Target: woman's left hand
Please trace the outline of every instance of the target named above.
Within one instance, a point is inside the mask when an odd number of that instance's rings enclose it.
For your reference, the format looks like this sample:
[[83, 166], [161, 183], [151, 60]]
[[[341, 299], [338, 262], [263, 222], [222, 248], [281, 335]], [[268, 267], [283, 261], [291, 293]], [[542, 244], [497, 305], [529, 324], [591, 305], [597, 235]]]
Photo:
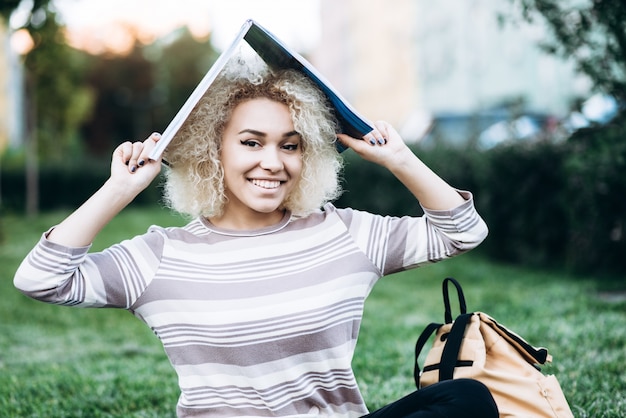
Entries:
[[375, 129], [360, 139], [353, 138], [344, 134], [339, 134], [338, 139], [343, 145], [352, 149], [363, 158], [387, 168], [391, 173], [395, 175], [420, 202], [424, 207], [435, 210], [449, 210], [462, 204], [464, 200], [460, 194], [423, 163], [411, 150], [392, 126], [386, 122], [380, 121], [375, 123]]
[[407, 155], [413, 156], [413, 154], [404, 142], [392, 125], [384, 121], [378, 121], [374, 123], [375, 129], [366, 135], [361, 139], [354, 138], [345, 134], [337, 134], [339, 140], [343, 145], [352, 149], [364, 159], [378, 164], [388, 168], [402, 160]]

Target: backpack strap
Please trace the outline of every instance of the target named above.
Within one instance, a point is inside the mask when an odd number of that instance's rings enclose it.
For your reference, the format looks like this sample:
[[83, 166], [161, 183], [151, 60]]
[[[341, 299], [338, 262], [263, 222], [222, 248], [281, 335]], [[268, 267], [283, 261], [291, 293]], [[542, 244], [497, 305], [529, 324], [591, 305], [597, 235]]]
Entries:
[[430, 337], [442, 324], [436, 323], [430, 323], [419, 336], [415, 348], [415, 353], [414, 376], [414, 380], [417, 388], [419, 389], [420, 385], [420, 380], [421, 370], [418, 361], [418, 359], [424, 346]]
[[[449, 294], [449, 282], [455, 286], [458, 297], [461, 316], [466, 314], [467, 310], [465, 298], [460, 283], [453, 278], [449, 277], [443, 280], [442, 289], [445, 312], [444, 317], [446, 324], [452, 323], [452, 312]], [[421, 370], [418, 362], [418, 358], [422, 351], [424, 346], [432, 334], [444, 324], [430, 323], [424, 330], [418, 338], [415, 349], [414, 379], [418, 389], [419, 386]], [[454, 344], [458, 347], [450, 349], [446, 355], [445, 360], [447, 365], [443, 376], [451, 376], [446, 379], [451, 379], [454, 369], [460, 348], [461, 341], [464, 334], [465, 326], [459, 325], [455, 334], [454, 340], [459, 342]], [[444, 365], [444, 358], [442, 353], [441, 365]], [[464, 323], [469, 322], [470, 313]], [[440, 368], [440, 380], [445, 380], [441, 378], [442, 372]], [[446, 347], [451, 343], [448, 340]], [[459, 319], [458, 317], [454, 325]], [[461, 336], [457, 336], [458, 332]]]
[[451, 380], [457, 363], [463, 337], [465, 333], [466, 327], [474, 313], [464, 313], [457, 317], [453, 324], [442, 352], [439, 368], [439, 381]]
[[445, 319], [445, 323], [452, 323], [452, 314], [450, 301], [449, 299], [448, 284], [451, 283], [454, 285], [457, 291], [459, 303], [460, 313], [463, 314], [467, 313], [466, 301], [460, 283], [453, 278], [449, 277], [443, 280], [442, 287], [445, 311], [444, 314]]

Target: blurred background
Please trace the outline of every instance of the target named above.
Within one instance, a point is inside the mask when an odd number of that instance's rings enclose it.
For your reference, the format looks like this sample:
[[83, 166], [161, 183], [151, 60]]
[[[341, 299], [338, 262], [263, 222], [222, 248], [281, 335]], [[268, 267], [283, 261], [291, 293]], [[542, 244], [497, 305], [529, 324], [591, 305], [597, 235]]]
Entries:
[[[626, 219], [626, 119], [623, 112], [626, 95], [626, 3], [602, 0], [443, 0], [436, 2], [421, 0], [297, 0], [176, 0], [1, 0], [0, 9], [0, 214], [21, 213], [32, 217], [43, 211], [76, 207], [107, 178], [110, 153], [122, 140], [141, 140], [154, 131], [163, 131], [218, 55], [229, 44], [246, 18], [253, 18], [307, 58], [361, 114], [373, 120], [384, 119], [391, 122], [422, 158], [454, 186], [471, 190], [491, 232], [481, 251], [495, 260], [563, 269], [603, 277], [620, 277], [626, 272], [624, 227]], [[346, 192], [338, 203], [393, 215], [421, 210], [393, 178], [346, 153]], [[138, 198], [136, 204], [158, 204], [160, 193], [157, 184]]]

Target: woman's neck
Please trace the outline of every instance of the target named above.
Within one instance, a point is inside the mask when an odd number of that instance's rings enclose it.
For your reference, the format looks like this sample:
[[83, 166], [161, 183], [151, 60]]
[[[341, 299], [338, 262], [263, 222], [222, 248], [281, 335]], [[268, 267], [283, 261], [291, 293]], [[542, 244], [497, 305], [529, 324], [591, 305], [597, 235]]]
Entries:
[[283, 209], [268, 213], [260, 213], [250, 214], [250, 216], [234, 216], [227, 214], [227, 213], [219, 216], [207, 217], [208, 221], [215, 226], [222, 229], [243, 231], [250, 230], [256, 230], [268, 227], [270, 227], [279, 223], [283, 220], [286, 211]]

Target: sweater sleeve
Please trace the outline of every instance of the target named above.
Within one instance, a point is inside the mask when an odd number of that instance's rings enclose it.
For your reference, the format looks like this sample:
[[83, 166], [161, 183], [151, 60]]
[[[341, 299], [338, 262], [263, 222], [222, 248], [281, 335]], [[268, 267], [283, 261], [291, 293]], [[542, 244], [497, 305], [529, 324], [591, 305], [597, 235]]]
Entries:
[[15, 274], [14, 285], [27, 296], [44, 302], [68, 306], [91, 307], [112, 307], [128, 309], [144, 291], [154, 276], [162, 253], [164, 238], [162, 234], [151, 232], [112, 246], [101, 252], [89, 253], [89, 247], [71, 248], [48, 241], [45, 233], [37, 244], [22, 262]]
[[473, 197], [470, 192], [459, 191], [466, 201], [452, 210], [438, 211], [423, 208], [425, 214], [420, 217], [385, 217], [357, 211], [344, 212], [343, 216], [352, 235], [361, 249], [379, 269], [382, 276], [432, 263], [464, 253], [478, 246], [486, 237], [488, 233], [487, 226], [474, 207]]

